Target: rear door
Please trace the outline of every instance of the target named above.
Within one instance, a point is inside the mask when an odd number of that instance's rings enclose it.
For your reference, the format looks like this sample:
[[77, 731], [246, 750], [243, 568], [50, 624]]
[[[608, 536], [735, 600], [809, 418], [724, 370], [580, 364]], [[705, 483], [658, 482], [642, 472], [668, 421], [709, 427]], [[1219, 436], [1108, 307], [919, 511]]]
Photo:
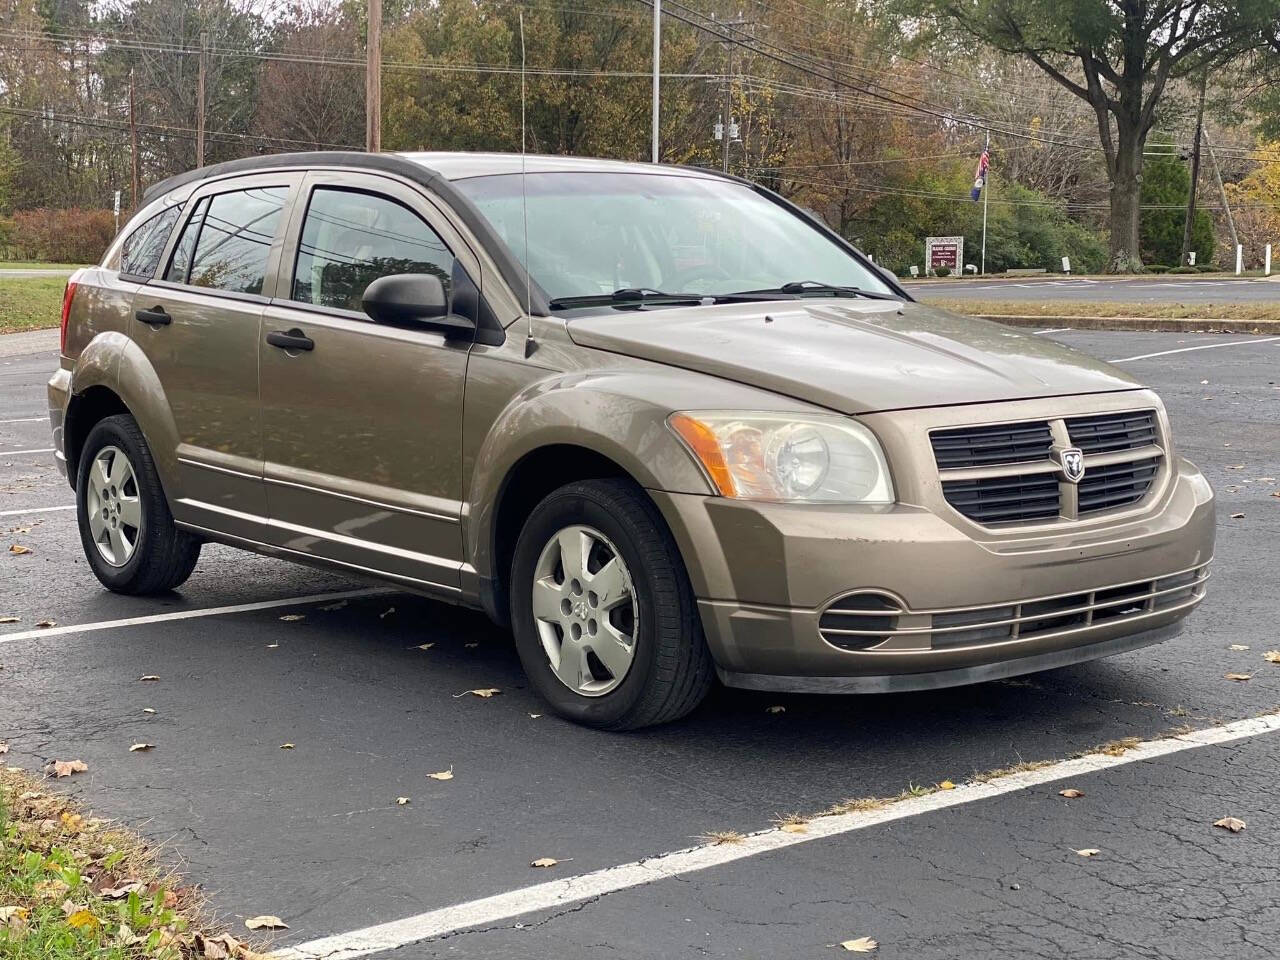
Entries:
[[287, 202], [302, 174], [286, 173], [235, 178], [208, 184], [193, 194], [184, 207], [184, 225], [172, 240], [163, 272], [135, 294], [132, 336], [146, 354], [158, 376], [176, 426], [178, 490], [169, 493], [177, 520], [251, 540], [264, 539], [266, 504], [262, 478], [263, 461], [257, 350], [262, 314], [272, 294], [286, 218]]
[[[361, 309], [362, 292], [377, 277], [400, 273], [437, 274], [456, 310], [460, 287], [479, 275], [477, 262], [437, 208], [418, 191], [401, 182], [371, 174], [308, 173], [289, 231], [277, 295], [266, 311], [259, 345], [269, 534], [276, 545], [359, 569], [372, 570], [450, 595], [459, 589], [461, 563], [461, 425], [463, 390], [470, 340], [451, 339], [421, 326], [374, 324]], [[271, 344], [267, 337], [274, 332], [303, 337], [310, 345], [301, 350]]]

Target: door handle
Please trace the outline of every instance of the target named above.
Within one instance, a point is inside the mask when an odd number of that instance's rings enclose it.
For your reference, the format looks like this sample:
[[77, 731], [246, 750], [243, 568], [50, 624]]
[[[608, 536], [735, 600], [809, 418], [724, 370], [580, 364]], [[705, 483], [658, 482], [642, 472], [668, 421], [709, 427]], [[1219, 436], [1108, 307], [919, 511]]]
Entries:
[[267, 334], [266, 339], [269, 344], [286, 350], [310, 351], [314, 349], [314, 341], [305, 335], [303, 331], [296, 327], [286, 331], [272, 331]]
[[154, 326], [159, 326], [168, 325], [172, 322], [172, 318], [161, 306], [157, 306], [151, 309], [140, 309], [135, 312], [135, 316], [138, 321]]

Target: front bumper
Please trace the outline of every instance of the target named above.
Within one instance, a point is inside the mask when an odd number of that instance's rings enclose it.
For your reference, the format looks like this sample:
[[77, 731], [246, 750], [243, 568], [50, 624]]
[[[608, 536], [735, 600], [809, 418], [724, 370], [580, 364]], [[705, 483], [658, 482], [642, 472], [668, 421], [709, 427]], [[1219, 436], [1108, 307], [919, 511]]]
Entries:
[[[654, 492], [689, 568], [708, 644], [725, 683], [761, 689], [882, 691], [945, 686], [1019, 674], [1105, 656], [1168, 638], [1202, 599], [1216, 532], [1212, 490], [1191, 463], [1175, 458], [1155, 502], [1104, 522], [1072, 524], [1010, 536], [1006, 530], [986, 538], [955, 518], [918, 506], [863, 507], [762, 503]], [[824, 612], [852, 595], [881, 597], [892, 616], [883, 638], [864, 649], [846, 649], [820, 630]]]

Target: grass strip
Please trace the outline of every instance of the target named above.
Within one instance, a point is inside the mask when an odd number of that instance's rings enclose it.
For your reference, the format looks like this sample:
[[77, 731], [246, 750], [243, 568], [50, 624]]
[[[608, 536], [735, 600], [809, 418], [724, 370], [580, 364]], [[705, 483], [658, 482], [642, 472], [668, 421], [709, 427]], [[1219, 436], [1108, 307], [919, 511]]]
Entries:
[[7, 277], [0, 274], [0, 335], [45, 328], [57, 327], [60, 323], [62, 299], [67, 279], [62, 276]]

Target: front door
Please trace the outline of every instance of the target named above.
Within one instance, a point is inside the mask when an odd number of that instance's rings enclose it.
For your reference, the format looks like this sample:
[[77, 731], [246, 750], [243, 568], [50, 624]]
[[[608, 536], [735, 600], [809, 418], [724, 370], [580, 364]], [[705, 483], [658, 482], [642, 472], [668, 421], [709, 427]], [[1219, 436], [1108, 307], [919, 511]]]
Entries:
[[403, 273], [437, 274], [450, 296], [460, 256], [469, 257], [460, 240], [426, 198], [404, 183], [373, 175], [309, 173], [288, 232], [278, 294], [265, 312], [259, 353], [269, 537], [278, 546], [356, 569], [375, 571], [446, 595], [458, 592], [462, 565], [461, 508], [461, 443], [463, 390], [470, 340], [447, 339], [440, 333], [410, 324], [394, 326], [373, 323], [361, 309], [362, 292], [378, 276]]
[[169, 491], [174, 516], [178, 521], [252, 540], [260, 540], [265, 530], [266, 501], [262, 478], [262, 447], [257, 348], [261, 318], [267, 305], [285, 225], [284, 210], [291, 187], [301, 179], [299, 175], [285, 174], [221, 181], [201, 189], [186, 202], [184, 225], [175, 239], [162, 273], [135, 293], [132, 339], [141, 347], [155, 371], [172, 415], [178, 443], [175, 450], [157, 450], [157, 457], [176, 457], [177, 490]]

